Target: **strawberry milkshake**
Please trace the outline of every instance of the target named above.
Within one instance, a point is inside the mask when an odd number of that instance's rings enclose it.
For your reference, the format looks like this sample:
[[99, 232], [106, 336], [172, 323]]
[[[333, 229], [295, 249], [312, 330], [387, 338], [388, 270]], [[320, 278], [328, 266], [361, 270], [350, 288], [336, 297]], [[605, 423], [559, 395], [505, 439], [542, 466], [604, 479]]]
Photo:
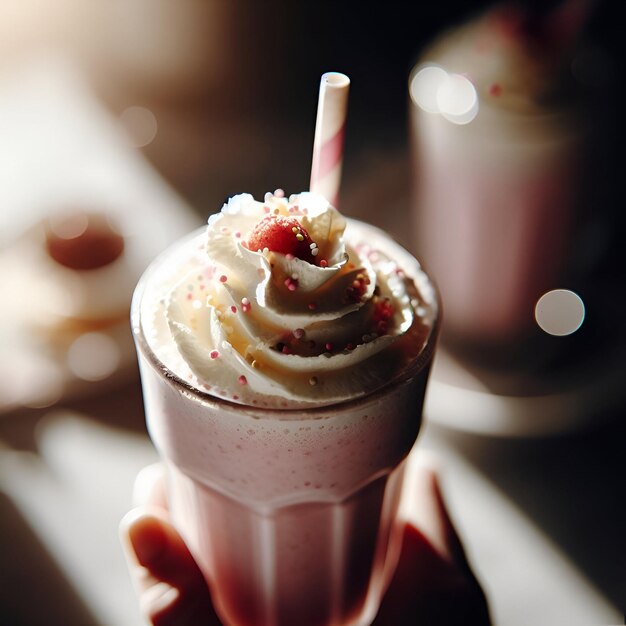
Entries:
[[343, 217], [320, 195], [307, 192], [287, 198], [279, 189], [259, 202], [247, 194], [232, 197], [204, 228], [174, 245], [152, 264], [138, 286], [132, 306], [132, 322], [139, 357], [149, 431], [168, 469], [168, 495], [172, 518], [207, 578], [217, 610], [225, 624], [241, 625], [363, 625], [371, 622], [398, 558], [399, 538], [395, 524], [405, 460], [419, 432], [423, 399], [439, 326], [439, 305], [435, 288], [416, 260], [380, 230]]
[[538, 19], [512, 6], [500, 7], [443, 35], [424, 53], [410, 80], [412, 137], [415, 172], [415, 242], [438, 280], [446, 306], [446, 339], [499, 346], [525, 338], [536, 329], [534, 311], [537, 300], [544, 292], [561, 286], [574, 251], [575, 231], [583, 204], [585, 142], [588, 129], [582, 116], [580, 90], [570, 71], [573, 42], [584, 16], [572, 15], [567, 1], [560, 10]]

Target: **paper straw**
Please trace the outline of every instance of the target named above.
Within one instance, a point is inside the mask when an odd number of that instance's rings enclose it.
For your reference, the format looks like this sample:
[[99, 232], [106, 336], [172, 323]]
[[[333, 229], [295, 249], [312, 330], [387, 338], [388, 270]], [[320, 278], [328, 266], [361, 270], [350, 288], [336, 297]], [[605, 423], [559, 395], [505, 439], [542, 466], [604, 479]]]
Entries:
[[323, 74], [321, 79], [315, 133], [310, 185], [310, 191], [323, 195], [332, 205], [337, 206], [340, 184], [343, 154], [344, 133], [347, 109], [347, 103], [350, 81], [346, 75], [334, 72]]

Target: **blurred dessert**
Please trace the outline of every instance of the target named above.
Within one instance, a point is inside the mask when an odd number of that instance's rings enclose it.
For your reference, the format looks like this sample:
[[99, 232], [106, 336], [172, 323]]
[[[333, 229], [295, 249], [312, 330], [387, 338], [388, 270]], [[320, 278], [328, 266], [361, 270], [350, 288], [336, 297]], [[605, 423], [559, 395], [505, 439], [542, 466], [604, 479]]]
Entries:
[[551, 13], [538, 17], [512, 5], [499, 7], [477, 19], [443, 35], [424, 53], [410, 80], [415, 169], [416, 246], [438, 281], [446, 307], [445, 338], [449, 341], [503, 347], [519, 341], [537, 331], [534, 312], [537, 301], [545, 292], [560, 287], [571, 287], [584, 200], [584, 172], [589, 125], [582, 109], [579, 88], [570, 71], [571, 60], [587, 3], [567, 2]]
[[20, 294], [19, 303], [22, 323], [30, 328], [40, 339], [55, 343], [64, 343], [81, 333], [97, 330], [105, 330], [123, 322], [128, 314], [130, 299], [137, 272], [132, 266], [125, 251], [125, 239], [108, 216], [102, 213], [90, 213], [73, 211], [46, 219], [21, 239], [7, 255], [5, 262], [11, 264], [12, 281]]
[[65, 395], [87, 391], [94, 382], [113, 382], [129, 370], [132, 345], [127, 319], [133, 286], [142, 267], [136, 248], [128, 237], [121, 233], [109, 213], [74, 211], [54, 211], [0, 251], [0, 290], [3, 294], [3, 307], [0, 313], [0, 342], [3, 346], [0, 361], [1, 395], [0, 410], [18, 406], [40, 407], [52, 404]]
[[[133, 286], [141, 269], [127, 238], [119, 230], [109, 214], [102, 212], [67, 211], [52, 214], [25, 233], [10, 246], [0, 251], [0, 281], [6, 304], [0, 317], [0, 329], [5, 350], [0, 366], [9, 384], [5, 405], [24, 404], [35, 406], [51, 404], [63, 394], [76, 392], [83, 388], [81, 381], [90, 383], [112, 379], [115, 374], [127, 369], [132, 345], [127, 319]], [[39, 381], [37, 387], [32, 385], [33, 377]]]

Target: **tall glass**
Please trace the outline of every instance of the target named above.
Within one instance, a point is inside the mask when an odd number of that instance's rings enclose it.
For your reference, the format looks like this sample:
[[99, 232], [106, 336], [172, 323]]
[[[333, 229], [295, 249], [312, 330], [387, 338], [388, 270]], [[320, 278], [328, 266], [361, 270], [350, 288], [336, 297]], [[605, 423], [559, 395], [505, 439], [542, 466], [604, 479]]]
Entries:
[[516, 10], [502, 6], [439, 37], [425, 53], [411, 75], [409, 86], [414, 185], [415, 244], [437, 278], [446, 306], [445, 340], [452, 344], [500, 350], [533, 337], [538, 331], [535, 318], [535, 304], [544, 293], [574, 283], [580, 262], [581, 236], [589, 174], [587, 155], [590, 128], [585, 120], [580, 86], [573, 78], [565, 61], [573, 51], [539, 46], [516, 21]]
[[145, 321], [152, 310], [153, 287], [163, 269], [186, 248], [197, 246], [198, 233], [174, 245], [153, 263], [138, 285], [132, 305], [132, 324], [138, 352], [149, 433], [168, 469], [168, 496], [172, 518], [209, 582], [217, 610], [225, 623], [239, 626], [266, 625], [363, 625], [371, 622], [397, 562], [400, 538], [395, 520], [401, 493], [405, 460], [419, 432], [424, 395], [439, 328], [439, 301], [434, 286], [415, 259], [378, 229], [351, 221], [348, 228], [391, 256], [414, 281], [435, 316], [422, 350], [408, 367], [381, 389], [357, 399], [336, 405], [296, 410], [260, 409], [223, 400], [197, 389], [168, 369], [153, 352]]
[[437, 276], [447, 305], [446, 333], [455, 339], [497, 343], [519, 338], [535, 327], [534, 309], [539, 297], [548, 290], [561, 286], [571, 249], [580, 196], [581, 148], [581, 129], [572, 129], [573, 115], [562, 114], [525, 116], [483, 105], [479, 115], [470, 123], [461, 126], [413, 106], [413, 137], [417, 180], [415, 186], [416, 244]]

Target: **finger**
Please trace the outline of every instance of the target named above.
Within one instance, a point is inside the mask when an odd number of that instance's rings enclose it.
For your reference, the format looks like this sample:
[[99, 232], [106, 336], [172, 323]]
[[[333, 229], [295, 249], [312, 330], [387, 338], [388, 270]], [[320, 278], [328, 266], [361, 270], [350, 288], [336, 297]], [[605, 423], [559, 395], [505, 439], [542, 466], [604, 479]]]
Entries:
[[413, 516], [414, 522], [403, 525], [402, 547], [400, 557], [394, 576], [382, 602], [375, 626], [426, 624], [433, 626], [446, 626], [450, 624], [471, 624], [479, 626], [486, 626], [490, 624], [489, 612], [484, 594], [467, 561], [463, 547], [446, 508], [434, 464], [432, 459], [424, 459], [412, 476]]
[[417, 464], [416, 471], [414, 475], [413, 505], [415, 525], [428, 541], [434, 550], [444, 559], [454, 563], [461, 567], [469, 569], [469, 567], [463, 546], [451, 518], [444, 500], [440, 484], [437, 463], [432, 457], [422, 457], [421, 462]]
[[156, 506], [161, 508], [167, 510], [168, 506], [165, 488], [165, 466], [161, 463], [154, 463], [143, 468], [136, 477], [133, 489], [133, 502], [135, 506]]
[[431, 626], [449, 626], [453, 624], [470, 624], [474, 626], [489, 626], [490, 620], [486, 601], [483, 591], [471, 572], [442, 557], [420, 530], [407, 523], [403, 529], [403, 539], [401, 555], [391, 583], [382, 601], [374, 626], [413, 626], [417, 624], [427, 624]]
[[120, 534], [131, 575], [140, 597], [140, 606], [145, 617], [156, 626], [184, 626], [201, 623], [211, 626], [221, 624], [212, 606], [209, 588], [201, 572], [179, 534], [168, 522], [161, 509], [138, 508], [131, 511], [123, 519], [120, 525]]

